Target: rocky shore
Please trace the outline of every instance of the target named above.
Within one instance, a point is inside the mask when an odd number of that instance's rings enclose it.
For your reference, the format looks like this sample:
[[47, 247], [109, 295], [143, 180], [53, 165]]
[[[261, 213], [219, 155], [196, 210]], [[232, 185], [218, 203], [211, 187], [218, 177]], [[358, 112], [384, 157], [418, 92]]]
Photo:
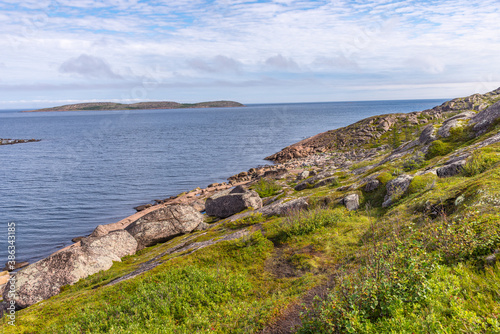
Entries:
[[0, 138], [0, 145], [9, 145], [22, 143], [37, 142], [42, 141], [39, 139], [4, 139]]
[[[149, 204], [136, 207], [137, 213], [115, 223], [97, 226], [90, 235], [73, 239], [75, 243], [45, 258], [18, 271], [5, 287], [3, 308], [12, 302], [19, 310], [58, 294], [62, 286], [72, 284], [83, 278], [109, 268], [123, 257], [159, 243], [163, 243], [176, 237], [198, 231], [204, 231], [224, 222], [235, 221], [256, 214], [268, 217], [284, 215], [291, 211], [305, 209], [311, 205], [311, 192], [315, 189], [328, 189], [329, 195], [320, 200], [344, 206], [350, 211], [359, 209], [360, 194], [373, 192], [383, 188], [383, 200], [379, 204], [381, 208], [390, 207], [402, 193], [406, 193], [414, 177], [428, 175], [438, 178], [446, 178], [461, 173], [466, 161], [476, 149], [500, 142], [500, 134], [495, 134], [475, 141], [471, 144], [458, 149], [452, 155], [432, 160], [426, 165], [420, 165], [414, 174], [397, 169], [388, 181], [380, 170], [387, 166], [404, 166], [411, 163], [420, 164], [423, 155], [429, 155], [438, 141], [457, 137], [466, 140], [478, 139], [500, 119], [500, 88], [490, 93], [452, 100], [432, 109], [416, 113], [384, 115], [372, 117], [343, 128], [322, 133], [290, 146], [270, 157], [277, 164], [256, 167], [229, 177], [228, 182], [216, 183]], [[168, 252], [188, 254], [220, 241], [243, 236], [243, 232], [239, 231], [220, 239], [180, 245], [173, 248]], [[261, 197], [254, 189], [262, 181], [279, 184], [279, 191], [271, 196]], [[127, 277], [134, 277], [162, 263], [159, 256]], [[8, 295], [11, 290], [17, 291], [15, 297]], [[341, 185], [340, 180], [350, 181]]]

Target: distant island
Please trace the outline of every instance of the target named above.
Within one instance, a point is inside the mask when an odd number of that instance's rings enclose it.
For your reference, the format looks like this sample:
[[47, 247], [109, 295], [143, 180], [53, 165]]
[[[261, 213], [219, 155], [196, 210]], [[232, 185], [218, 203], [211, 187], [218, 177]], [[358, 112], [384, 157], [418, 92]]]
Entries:
[[166, 101], [161, 101], [159, 102], [144, 102], [129, 104], [125, 104], [109, 102], [101, 102], [85, 103], [73, 104], [41, 109], [24, 111], [22, 112], [38, 112], [61, 111], [75, 111], [98, 110], [129, 110], [152, 109], [171, 109], [194, 108], [214, 108], [237, 107], [244, 107], [244, 105], [240, 103], [232, 101], [214, 101], [195, 103], [192, 104], [188, 103], [181, 103]]

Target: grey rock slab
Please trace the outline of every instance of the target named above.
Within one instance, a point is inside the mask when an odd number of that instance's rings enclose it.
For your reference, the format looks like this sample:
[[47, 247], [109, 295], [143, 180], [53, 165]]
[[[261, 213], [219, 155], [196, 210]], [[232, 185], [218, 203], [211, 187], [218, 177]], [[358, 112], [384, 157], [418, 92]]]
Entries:
[[407, 191], [408, 188], [412, 179], [412, 177], [408, 175], [401, 175], [396, 178], [388, 182], [386, 186], [387, 193], [386, 193], [382, 207], [387, 207], [391, 205], [397, 197]]
[[189, 205], [178, 204], [171, 205], [158, 209], [147, 214], [138, 219], [125, 228], [138, 242], [138, 250], [154, 245], [158, 243], [167, 241], [178, 235], [189, 233], [196, 229], [203, 221], [203, 215]]

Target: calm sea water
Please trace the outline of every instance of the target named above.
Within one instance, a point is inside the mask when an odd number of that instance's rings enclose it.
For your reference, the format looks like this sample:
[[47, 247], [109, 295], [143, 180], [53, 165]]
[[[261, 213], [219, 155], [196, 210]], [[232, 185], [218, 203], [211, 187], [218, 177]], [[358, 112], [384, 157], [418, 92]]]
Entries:
[[71, 238], [90, 233], [97, 225], [115, 222], [135, 212], [133, 207], [211, 183], [225, 181], [227, 177], [258, 165], [269, 164], [262, 159], [297, 141], [324, 131], [344, 126], [369, 116], [388, 113], [420, 111], [440, 104], [446, 100], [416, 100], [412, 101], [391, 101], [252, 105], [242, 108], [64, 112], [24, 113], [14, 110], [0, 110], [0, 138], [26, 139], [31, 138], [43, 139], [41, 142], [0, 146], [0, 266], [7, 261], [7, 223], [16, 222], [16, 259], [34, 262], [71, 243]]

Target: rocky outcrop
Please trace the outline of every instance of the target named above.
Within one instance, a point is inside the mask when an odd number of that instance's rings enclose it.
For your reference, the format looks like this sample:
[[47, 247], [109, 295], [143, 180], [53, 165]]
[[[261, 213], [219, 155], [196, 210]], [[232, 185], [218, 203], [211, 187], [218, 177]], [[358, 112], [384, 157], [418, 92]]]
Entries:
[[476, 135], [480, 135], [486, 132], [490, 127], [500, 116], [500, 101], [491, 106], [485, 110], [479, 113], [472, 118], [470, 122], [473, 126], [472, 128]]
[[146, 205], [141, 205], [133, 208], [137, 211], [138, 212], [139, 212], [149, 208], [153, 205], [151, 204], [144, 204]]
[[300, 191], [305, 189], [310, 188], [316, 187], [316, 183], [317, 181], [320, 185], [317, 187], [322, 186], [334, 183], [336, 182], [336, 178], [332, 177], [335, 173], [331, 171], [325, 171], [327, 172], [322, 172], [310, 178], [303, 181], [297, 185], [293, 188], [297, 191]]
[[446, 138], [450, 136], [450, 132], [453, 128], [465, 126], [466, 122], [474, 116], [476, 115], [476, 113], [469, 111], [470, 112], [465, 112], [452, 117], [445, 120], [439, 129], [438, 128], [437, 134], [439, 137]]
[[[491, 103], [500, 97], [500, 89], [486, 94], [475, 94], [469, 97], [453, 99], [431, 109], [405, 114], [391, 114], [369, 117], [349, 126], [324, 132], [291, 145], [265, 159], [281, 163], [294, 159], [306, 157], [315, 153], [321, 153], [337, 151], [361, 151], [363, 147], [379, 139], [396, 127], [400, 127], [421, 125], [442, 120], [448, 114], [469, 111], [470, 113], [466, 118], [450, 121], [440, 132], [445, 136], [449, 136], [449, 130], [464, 121], [473, 113], [470, 111], [482, 111]], [[434, 140], [434, 130], [429, 126], [420, 139], [421, 144], [427, 144]], [[478, 132], [484, 126], [478, 126]]]
[[314, 185], [314, 188], [316, 188], [329, 185], [334, 185], [338, 183], [337, 178], [335, 177], [331, 177], [321, 180]]
[[5, 284], [9, 281], [10, 277], [9, 272], [7, 271], [3, 271], [1, 272], [0, 273], [0, 286], [4, 285]]
[[432, 124], [428, 125], [422, 130], [422, 132], [419, 138], [419, 143], [424, 145], [427, 144], [428, 144], [437, 139], [436, 131], [434, 125]]
[[381, 184], [379, 180], [375, 179], [372, 179], [368, 181], [365, 186], [365, 192], [371, 192], [377, 189], [380, 185]]
[[408, 175], [402, 175], [388, 182], [386, 186], [387, 192], [384, 198], [384, 201], [382, 205], [385, 208], [389, 206], [403, 194], [406, 192], [410, 184], [412, 177]]
[[356, 210], [359, 208], [359, 195], [357, 194], [351, 194], [346, 196], [345, 196], [342, 201], [342, 202], [347, 209], [347, 210], [351, 211]]
[[[80, 279], [110, 268], [114, 261], [120, 261], [121, 257], [134, 254], [137, 247], [137, 241], [127, 232], [122, 230], [109, 233], [103, 237], [87, 238], [81, 247], [77, 247], [54, 253], [46, 258], [21, 269], [7, 285], [3, 293], [4, 300], [13, 301], [17, 308], [23, 308], [58, 294], [62, 286], [76, 283]], [[12, 288], [16, 293], [14, 299], [8, 293]]]
[[256, 211], [261, 213], [266, 216], [271, 216], [284, 215], [292, 211], [296, 211], [300, 210], [307, 209], [309, 205], [308, 203], [308, 199], [303, 197], [304, 198], [300, 198], [291, 200], [285, 200], [283, 199], [262, 208]]
[[137, 250], [163, 242], [167, 241], [176, 236], [194, 231], [199, 225], [203, 223], [203, 216], [191, 206], [179, 204], [177, 205], [170, 205], [151, 212], [138, 219], [125, 228], [137, 241]]

